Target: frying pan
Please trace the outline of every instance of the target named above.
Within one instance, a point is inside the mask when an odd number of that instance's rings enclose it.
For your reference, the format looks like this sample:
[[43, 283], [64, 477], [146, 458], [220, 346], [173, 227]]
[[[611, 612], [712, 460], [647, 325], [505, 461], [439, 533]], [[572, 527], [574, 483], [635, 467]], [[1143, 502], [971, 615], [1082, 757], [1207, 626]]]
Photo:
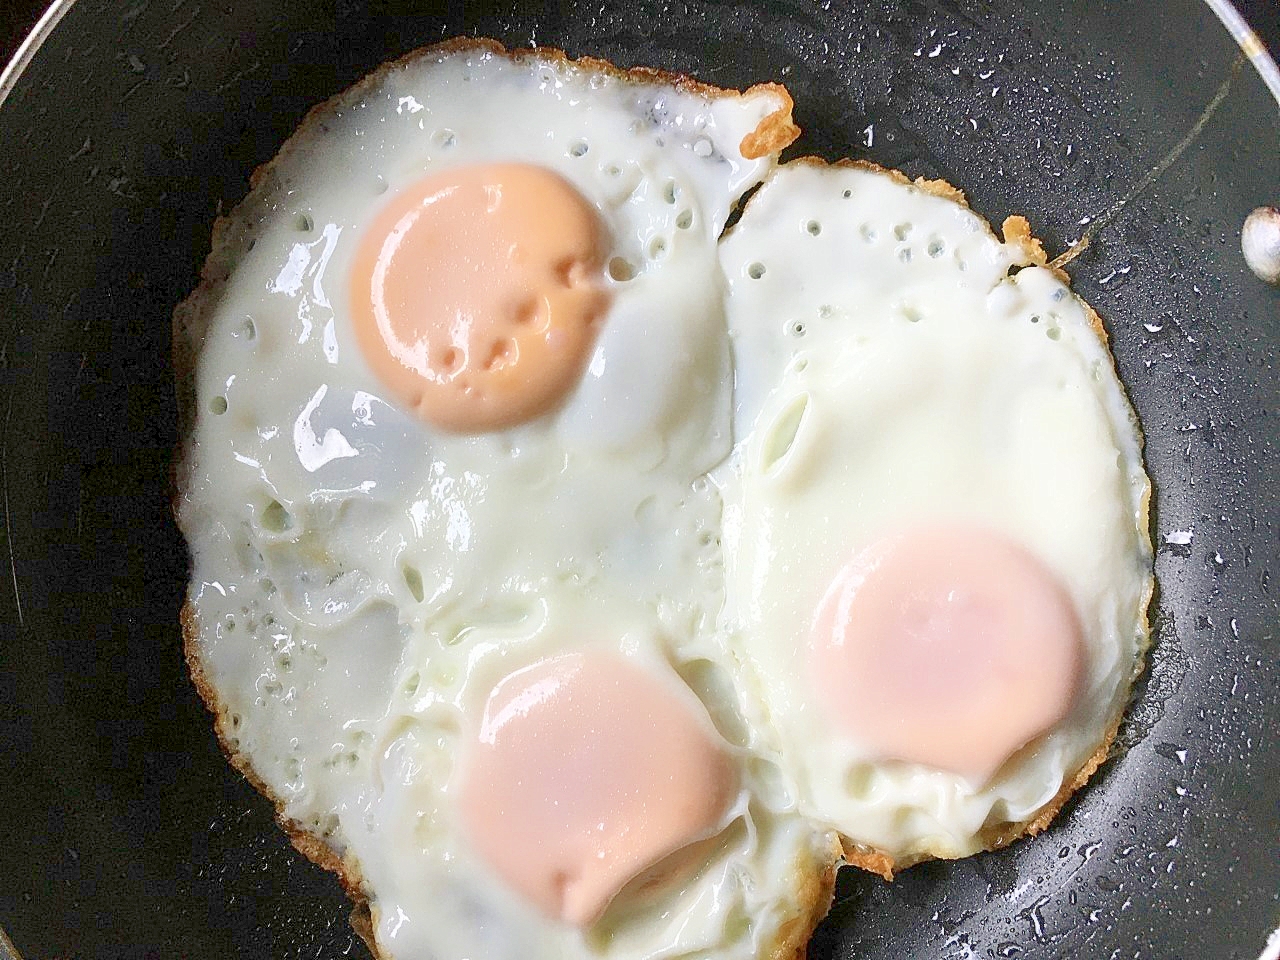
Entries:
[[[1024, 212], [1052, 253], [1060, 253], [1106, 210], [1115, 212], [1069, 269], [1077, 290], [1107, 318], [1118, 366], [1147, 433], [1146, 459], [1157, 490], [1155, 644], [1112, 758], [1044, 835], [992, 854], [911, 868], [893, 883], [844, 870], [831, 915], [814, 936], [810, 957], [1257, 957], [1280, 920], [1280, 678], [1276, 603], [1280, 292], [1253, 278], [1239, 256], [1238, 227], [1252, 206], [1280, 201], [1280, 110], [1264, 83], [1202, 0], [1064, 3], [1047, 0], [684, 2], [599, 0], [586, 6], [403, 3], [392, 0], [218, 4], [184, 0], [77, 0], [12, 79], [0, 112], [0, 788], [0, 921], [24, 958], [360, 958], [337, 882], [299, 857], [273, 824], [270, 807], [223, 760], [182, 664], [177, 619], [188, 558], [168, 510], [170, 454], [176, 439], [169, 314], [195, 283], [215, 215], [245, 194], [247, 173], [272, 155], [306, 110], [390, 57], [450, 35], [477, 34], [692, 73], [720, 86], [780, 79], [794, 92], [804, 152], [859, 156], [958, 184], [988, 219]], [[1278, 8], [1263, 2], [1251, 8], [1264, 37], [1280, 38]], [[1217, 106], [1174, 163], [1149, 178], [1216, 98]]]

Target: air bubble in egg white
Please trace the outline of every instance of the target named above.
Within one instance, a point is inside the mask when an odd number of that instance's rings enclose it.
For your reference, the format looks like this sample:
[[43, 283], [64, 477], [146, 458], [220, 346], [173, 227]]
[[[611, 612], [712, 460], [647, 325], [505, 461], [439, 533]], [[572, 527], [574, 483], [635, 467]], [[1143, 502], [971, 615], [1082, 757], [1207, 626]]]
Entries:
[[271, 533], [280, 534], [286, 533], [294, 528], [294, 518], [287, 508], [276, 500], [271, 500], [261, 511], [259, 518], [259, 524], [263, 530]]
[[846, 792], [855, 799], [864, 800], [871, 799], [874, 794], [878, 776], [878, 772], [875, 766], [869, 763], [854, 763], [845, 771], [844, 784]]
[[405, 697], [410, 698], [414, 697], [417, 693], [420, 687], [421, 679], [421, 673], [414, 669], [406, 679], [402, 687], [402, 692]]
[[608, 272], [611, 279], [618, 282], [626, 282], [632, 280], [636, 275], [636, 270], [634, 265], [629, 261], [622, 257], [614, 257], [609, 261], [608, 268]]
[[404, 582], [410, 593], [416, 603], [422, 603], [424, 598], [424, 589], [421, 572], [415, 567], [407, 565], [402, 569], [402, 575]]

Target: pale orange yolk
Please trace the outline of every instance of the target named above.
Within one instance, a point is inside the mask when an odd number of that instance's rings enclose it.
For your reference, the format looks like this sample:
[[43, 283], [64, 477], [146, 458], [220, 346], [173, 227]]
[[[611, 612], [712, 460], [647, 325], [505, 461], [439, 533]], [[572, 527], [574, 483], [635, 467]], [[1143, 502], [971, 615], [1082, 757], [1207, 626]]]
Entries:
[[907, 534], [867, 548], [838, 574], [816, 612], [812, 637], [812, 674], [823, 706], [841, 730], [877, 755], [933, 766], [984, 783], [1014, 752], [1061, 721], [1071, 709], [1083, 666], [1083, 637], [1072, 602], [1051, 572], [1021, 546], [990, 532], [973, 528]]
[[648, 670], [620, 656], [598, 652], [580, 652], [542, 661], [506, 677], [490, 694], [472, 757], [464, 770], [459, 804], [468, 838], [492, 869], [512, 888], [548, 916], [583, 928], [595, 920], [624, 885], [688, 846], [715, 834], [737, 789], [737, 774], [725, 750], [688, 704]]
[[483, 432], [522, 423], [556, 408], [578, 382], [609, 299], [604, 283], [605, 231], [593, 206], [566, 181], [546, 168], [520, 164], [495, 164], [456, 168], [425, 178], [395, 197], [375, 218], [360, 240], [351, 277], [351, 308], [356, 337], [367, 360], [399, 400], [433, 425], [454, 432]]

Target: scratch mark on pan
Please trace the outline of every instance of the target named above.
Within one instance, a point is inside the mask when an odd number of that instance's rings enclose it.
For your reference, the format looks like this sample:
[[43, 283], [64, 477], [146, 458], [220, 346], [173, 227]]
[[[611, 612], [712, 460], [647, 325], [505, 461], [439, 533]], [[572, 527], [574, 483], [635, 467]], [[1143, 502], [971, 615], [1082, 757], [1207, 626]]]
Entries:
[[[157, 50], [165, 50], [177, 37], [180, 33], [192, 25], [200, 13], [200, 8], [197, 6], [190, 17], [173, 29], [163, 42], [158, 45]], [[175, 6], [175, 10], [179, 8]]]
[[1080, 238], [1065, 252], [1053, 260], [1048, 266], [1055, 269], [1064, 267], [1086, 250], [1097, 233], [1114, 220], [1128, 204], [1158, 180], [1169, 167], [1179, 159], [1186, 150], [1198, 137], [1228, 94], [1234, 80], [1248, 59], [1241, 53], [1235, 60], [1229, 73], [1190, 130], [1151, 171], [1146, 174], [1125, 196], [1094, 218]]
[[13, 544], [9, 491], [7, 479], [7, 443], [14, 396], [10, 390], [3, 429], [0, 435], [0, 485], [3, 489], [3, 505], [5, 521], [5, 532], [10, 564], [12, 581], [19, 628], [25, 628], [25, 622], [16, 567], [16, 555]]
[[214, 93], [219, 94], [233, 86], [243, 79], [255, 73], [261, 68], [262, 64], [260, 60], [255, 60], [249, 67], [242, 71], [239, 71], [228, 80], [216, 88]]
[[53, 197], [51, 196], [45, 200], [41, 206], [38, 216], [32, 227], [33, 231], [40, 227], [44, 220], [52, 203]]

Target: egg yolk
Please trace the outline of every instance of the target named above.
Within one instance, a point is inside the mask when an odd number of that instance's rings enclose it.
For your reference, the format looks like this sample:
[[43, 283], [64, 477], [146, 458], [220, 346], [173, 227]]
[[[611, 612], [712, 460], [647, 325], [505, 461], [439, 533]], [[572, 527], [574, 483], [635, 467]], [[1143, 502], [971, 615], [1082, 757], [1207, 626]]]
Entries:
[[689, 705], [649, 671], [620, 656], [599, 652], [580, 652], [538, 662], [503, 679], [490, 695], [470, 761], [463, 771], [459, 807], [470, 843], [508, 885], [548, 916], [583, 928], [592, 923], [626, 884], [695, 843], [715, 835], [737, 788], [737, 774], [725, 750]]
[[596, 210], [573, 186], [549, 169], [526, 164], [492, 164], [455, 168], [423, 179], [397, 195], [375, 218], [360, 240], [351, 277], [351, 310], [356, 337], [368, 362], [401, 402], [434, 426], [453, 432], [477, 433], [508, 427], [534, 418], [557, 407], [578, 382], [610, 298], [604, 282], [605, 232]]
[[985, 783], [1014, 752], [1061, 721], [1070, 712], [1083, 667], [1083, 636], [1072, 602], [1052, 573], [1024, 548], [992, 532], [974, 529], [906, 533], [867, 548], [838, 573], [817, 610], [812, 631], [811, 668], [820, 701], [839, 730], [878, 756], [914, 762], [957, 773], [977, 783]]

